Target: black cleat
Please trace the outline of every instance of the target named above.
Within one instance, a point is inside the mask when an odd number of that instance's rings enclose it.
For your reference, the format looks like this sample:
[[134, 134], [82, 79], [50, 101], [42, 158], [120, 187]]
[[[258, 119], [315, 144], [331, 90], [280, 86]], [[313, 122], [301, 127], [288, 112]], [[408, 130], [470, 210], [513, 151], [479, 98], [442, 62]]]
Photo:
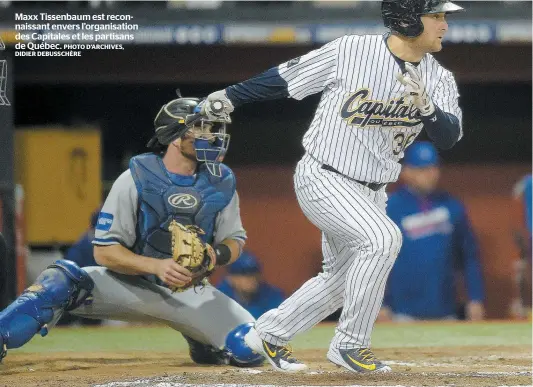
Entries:
[[297, 359], [292, 356], [292, 349], [287, 346], [277, 346], [269, 343], [261, 339], [256, 330], [253, 328], [245, 335], [244, 339], [247, 345], [254, 351], [261, 354], [262, 353], [265, 357], [277, 371], [286, 372], [297, 372], [307, 370], [307, 365], [298, 361]]
[[201, 343], [187, 336], [183, 335], [189, 345], [189, 353], [191, 358], [194, 362], [198, 364], [211, 365], [226, 365], [230, 364], [230, 356], [228, 352], [223, 350], [218, 349], [210, 345]]
[[353, 372], [366, 373], [372, 372], [381, 373], [391, 372], [391, 368], [377, 359], [373, 353], [369, 348], [341, 349], [334, 349], [330, 348], [327, 355], [327, 358], [336, 365], [341, 366]]

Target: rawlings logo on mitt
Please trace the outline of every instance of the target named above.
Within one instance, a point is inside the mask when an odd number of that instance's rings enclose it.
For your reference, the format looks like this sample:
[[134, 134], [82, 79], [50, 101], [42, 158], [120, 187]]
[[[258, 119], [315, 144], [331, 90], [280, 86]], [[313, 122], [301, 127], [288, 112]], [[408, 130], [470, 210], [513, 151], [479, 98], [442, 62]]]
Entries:
[[197, 234], [206, 234], [202, 229], [194, 225], [185, 226], [173, 220], [168, 227], [172, 237], [172, 255], [175, 262], [189, 270], [192, 274], [192, 280], [188, 283], [180, 287], [168, 287], [174, 292], [181, 292], [198, 285], [206, 285], [208, 276], [214, 271], [214, 266], [207, 252], [208, 245], [203, 243]]

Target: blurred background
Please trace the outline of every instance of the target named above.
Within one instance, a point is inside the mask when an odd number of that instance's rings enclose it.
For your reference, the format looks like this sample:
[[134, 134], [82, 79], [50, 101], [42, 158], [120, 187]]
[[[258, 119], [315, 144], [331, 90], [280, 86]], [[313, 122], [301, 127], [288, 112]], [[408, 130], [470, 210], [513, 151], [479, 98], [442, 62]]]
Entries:
[[[101, 1], [0, 2], [0, 35], [6, 47], [0, 53], [3, 98], [0, 108], [0, 226], [10, 246], [2, 271], [0, 306], [5, 307], [52, 261], [60, 257], [89, 230], [91, 215], [101, 204], [114, 179], [127, 167], [130, 156], [143, 152], [153, 130], [152, 121], [162, 104], [174, 98], [177, 87], [184, 96], [203, 96], [300, 55], [344, 34], [385, 33], [380, 14], [380, 2], [360, 1], [211, 1], [137, 2]], [[458, 1], [468, 12], [450, 17], [444, 50], [434, 56], [455, 74], [461, 96], [464, 137], [452, 150], [441, 152], [442, 174], [440, 185], [464, 202], [480, 245], [487, 318], [512, 318], [511, 305], [520, 293], [517, 279], [520, 257], [530, 259], [531, 251], [515, 241], [516, 230], [523, 228], [523, 203], [513, 197], [513, 188], [522, 177], [531, 172], [532, 94], [531, 1]], [[300, 141], [311, 120], [319, 95], [301, 101], [283, 100], [240, 107], [233, 116], [231, 147], [225, 160], [236, 172], [243, 221], [248, 233], [247, 247], [260, 261], [264, 279], [288, 295], [321, 270], [320, 232], [306, 220], [297, 204], [292, 185], [292, 172], [303, 151]], [[43, 58], [14, 56], [14, 12], [87, 14], [108, 13], [133, 15], [131, 23], [139, 25], [133, 42], [124, 42], [124, 50], [85, 50], [80, 57]], [[530, 299], [531, 289], [528, 284], [523, 296]]]

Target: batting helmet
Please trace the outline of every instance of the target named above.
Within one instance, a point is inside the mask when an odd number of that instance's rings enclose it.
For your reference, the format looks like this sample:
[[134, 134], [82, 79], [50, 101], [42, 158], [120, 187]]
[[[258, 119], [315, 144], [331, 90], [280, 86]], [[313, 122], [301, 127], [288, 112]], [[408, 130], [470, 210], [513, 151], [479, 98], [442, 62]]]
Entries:
[[423, 31], [423, 25], [421, 19], [422, 15], [438, 13], [444, 13], [448, 14], [463, 11], [463, 8], [447, 0], [383, 0], [381, 10], [384, 25], [392, 31], [404, 36], [412, 38], [419, 36]]

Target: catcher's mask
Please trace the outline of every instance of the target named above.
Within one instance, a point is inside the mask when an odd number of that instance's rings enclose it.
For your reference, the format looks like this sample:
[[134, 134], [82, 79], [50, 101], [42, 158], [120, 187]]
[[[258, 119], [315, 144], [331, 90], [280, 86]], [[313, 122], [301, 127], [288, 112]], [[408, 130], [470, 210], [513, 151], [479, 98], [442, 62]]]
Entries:
[[[221, 173], [220, 164], [223, 160], [229, 146], [230, 139], [230, 135], [226, 133], [226, 120], [216, 121], [208, 120], [202, 117], [194, 122], [192, 129], [188, 133], [192, 132], [197, 160], [205, 164], [208, 170], [212, 175], [220, 177]], [[195, 107], [195, 113], [200, 112], [200, 107]]]
[[155, 151], [159, 151], [163, 150], [171, 143], [178, 138], [186, 136], [193, 136], [197, 161], [205, 164], [209, 172], [215, 176], [221, 176], [220, 164], [229, 146], [230, 135], [226, 133], [226, 121], [209, 120], [201, 116], [187, 124], [188, 118], [196, 116], [200, 111], [200, 99], [196, 98], [178, 98], [164, 105], [159, 112], [154, 120], [155, 134], [148, 143], [147, 146]]
[[447, 0], [382, 0], [381, 12], [385, 27], [389, 28], [393, 31], [401, 35], [412, 38], [416, 37], [422, 34], [424, 28], [421, 19], [422, 15], [441, 13], [449, 14], [464, 11], [462, 7]]

